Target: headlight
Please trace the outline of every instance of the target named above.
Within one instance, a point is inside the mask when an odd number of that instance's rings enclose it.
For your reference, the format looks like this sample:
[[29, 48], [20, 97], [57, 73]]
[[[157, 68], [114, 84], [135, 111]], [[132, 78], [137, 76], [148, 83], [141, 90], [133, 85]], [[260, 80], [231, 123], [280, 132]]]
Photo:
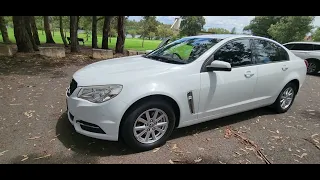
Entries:
[[121, 91], [123, 86], [121, 85], [116, 85], [116, 84], [114, 85], [99, 86], [83, 87], [81, 88], [78, 94], [78, 98], [84, 99], [94, 103], [101, 103], [109, 100], [118, 95]]

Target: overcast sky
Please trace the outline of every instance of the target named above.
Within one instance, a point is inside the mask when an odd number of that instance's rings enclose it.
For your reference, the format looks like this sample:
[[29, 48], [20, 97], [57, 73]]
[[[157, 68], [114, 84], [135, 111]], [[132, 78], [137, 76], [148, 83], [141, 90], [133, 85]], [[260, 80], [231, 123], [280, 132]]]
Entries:
[[[218, 28], [224, 28], [230, 31], [234, 27], [236, 27], [236, 31], [240, 33], [242, 32], [243, 27], [249, 24], [250, 22], [254, 17], [255, 16], [204, 16], [206, 20], [206, 23], [204, 27], [206, 29], [213, 27]], [[168, 24], [172, 24], [174, 21], [175, 17], [179, 17], [177, 16], [157, 16], [157, 20], [163, 23]], [[313, 23], [314, 26], [320, 26], [320, 16], [316, 16], [316, 17]], [[129, 19], [139, 21], [141, 18], [141, 16], [129, 16]]]

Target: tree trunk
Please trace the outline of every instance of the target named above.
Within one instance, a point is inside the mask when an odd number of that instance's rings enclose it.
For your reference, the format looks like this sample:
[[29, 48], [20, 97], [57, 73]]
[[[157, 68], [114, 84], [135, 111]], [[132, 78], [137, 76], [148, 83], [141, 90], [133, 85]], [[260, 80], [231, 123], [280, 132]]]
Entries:
[[63, 25], [62, 16], [59, 16], [59, 20], [60, 30], [60, 34], [63, 41], [65, 47], [68, 47], [68, 44], [64, 35], [63, 29]]
[[44, 16], [44, 28], [46, 36], [46, 43], [55, 43], [52, 36], [50, 28], [49, 17], [50, 16]]
[[92, 19], [92, 48], [98, 48], [97, 41], [97, 16], [93, 16]]
[[111, 35], [109, 38], [109, 43], [111, 43], [112, 37]]
[[30, 20], [32, 32], [34, 40], [36, 44], [36, 45], [40, 45], [39, 34], [38, 36], [38, 31], [35, 20], [34, 16], [30, 16]]
[[105, 16], [104, 21], [103, 31], [102, 44], [102, 49], [108, 49], [108, 38], [110, 29], [110, 25], [111, 19], [112, 16]]
[[10, 44], [11, 42], [9, 39], [7, 30], [5, 21], [4, 16], [0, 16], [0, 31], [2, 35], [3, 41], [5, 43], [6, 43]]
[[118, 53], [123, 53], [124, 51], [125, 35], [124, 24], [125, 16], [118, 16], [118, 20], [117, 27], [118, 34], [117, 39], [115, 52]]
[[70, 32], [71, 48], [71, 52], [79, 52], [78, 39], [77, 28], [78, 30], [78, 17], [76, 16], [70, 16]]
[[14, 34], [15, 37], [18, 50], [18, 52], [33, 52], [33, 48], [32, 43], [26, 29], [24, 18], [24, 16], [13, 16]]
[[39, 49], [36, 43], [32, 33], [31, 26], [31, 21], [30, 16], [24, 16], [25, 27], [26, 31], [28, 34], [33, 47], [34, 52], [35, 51], [39, 51]]

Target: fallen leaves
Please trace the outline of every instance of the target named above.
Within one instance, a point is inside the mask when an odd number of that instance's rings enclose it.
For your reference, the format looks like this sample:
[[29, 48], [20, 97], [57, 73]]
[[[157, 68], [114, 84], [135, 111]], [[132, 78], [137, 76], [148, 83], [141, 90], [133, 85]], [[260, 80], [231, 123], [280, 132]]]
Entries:
[[9, 151], [10, 150], [6, 150], [1, 152], [0, 151], [0, 156], [4, 155], [4, 153]]
[[171, 149], [173, 150], [178, 148], [177, 145], [178, 144], [173, 144], [173, 147]]
[[232, 136], [232, 130], [231, 132], [230, 127], [228, 127], [225, 129], [225, 133], [224, 137], [228, 139]]
[[35, 158], [33, 159], [36, 160], [37, 160], [49, 157], [51, 156], [51, 154], [47, 154], [47, 155]]
[[160, 148], [155, 148], [153, 151], [154, 153], [160, 150]]
[[34, 110], [30, 110], [25, 112], [24, 111], [24, 115], [28, 117], [28, 118], [32, 117], [34, 112], [36, 112]]
[[22, 162], [28, 159], [29, 159], [28, 155], [22, 155], [24, 158], [20, 161]]
[[193, 161], [196, 163], [198, 163], [202, 161], [203, 160], [199, 157]]
[[295, 156], [296, 156], [300, 158], [304, 158], [302, 157], [307, 156], [307, 153], [304, 153], [300, 155], [296, 154], [291, 154]]
[[41, 138], [41, 136], [33, 136], [35, 137], [27, 138], [27, 140], [32, 140]]
[[182, 161], [177, 159], [173, 160], [170, 159], [169, 162], [171, 164], [175, 164], [175, 162], [184, 162]]

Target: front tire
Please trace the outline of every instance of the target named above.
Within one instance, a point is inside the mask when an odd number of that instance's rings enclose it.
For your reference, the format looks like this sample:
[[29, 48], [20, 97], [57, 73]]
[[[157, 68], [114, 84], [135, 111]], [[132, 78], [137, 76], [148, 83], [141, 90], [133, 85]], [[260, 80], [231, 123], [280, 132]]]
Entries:
[[126, 144], [135, 150], [140, 151], [146, 151], [164, 145], [171, 134], [174, 128], [175, 124], [175, 115], [173, 109], [170, 104], [165, 101], [158, 99], [160, 100], [150, 99], [152, 100], [147, 100], [142, 103], [137, 104], [129, 110], [128, 114], [123, 120], [123, 122], [120, 128], [120, 132], [123, 139]]
[[297, 88], [295, 84], [293, 83], [288, 83], [282, 90], [278, 96], [277, 100], [274, 102], [273, 106], [275, 109], [277, 113], [282, 113], [287, 112], [292, 105], [294, 101], [297, 92]]

